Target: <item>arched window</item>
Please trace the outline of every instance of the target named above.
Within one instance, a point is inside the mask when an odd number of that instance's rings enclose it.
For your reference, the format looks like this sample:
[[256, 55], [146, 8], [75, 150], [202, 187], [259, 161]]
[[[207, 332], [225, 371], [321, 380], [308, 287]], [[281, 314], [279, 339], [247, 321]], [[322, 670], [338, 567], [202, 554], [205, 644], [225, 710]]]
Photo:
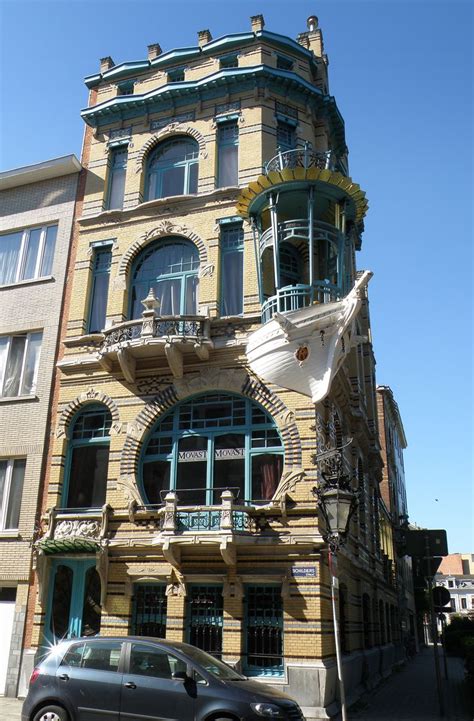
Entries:
[[146, 503], [159, 504], [168, 490], [176, 490], [181, 505], [199, 505], [220, 504], [222, 491], [229, 488], [241, 503], [245, 500], [266, 501], [273, 497], [281, 476], [283, 464], [283, 448], [281, 438], [270, 416], [255, 403], [244, 397], [217, 393], [197, 397], [178, 406], [158, 421], [144, 445], [141, 461], [141, 481]]
[[145, 194], [147, 200], [179, 195], [192, 194], [197, 193], [199, 145], [194, 139], [185, 136], [181, 136], [161, 143], [148, 157]]
[[363, 594], [362, 599], [362, 612], [364, 648], [367, 649], [372, 646], [371, 637], [371, 606], [370, 599], [368, 594]]
[[109, 437], [112, 420], [111, 413], [106, 407], [92, 404], [78, 414], [72, 424], [70, 445], [66, 468], [66, 474], [62, 506], [69, 508], [99, 508], [105, 503], [110, 438]]
[[141, 302], [148, 294], [152, 287], [160, 304], [159, 315], [172, 315], [195, 314], [197, 310], [197, 295], [199, 260], [199, 253], [197, 249], [191, 242], [176, 238], [171, 238], [165, 241], [159, 241], [149, 246], [139, 255], [134, 264], [132, 271], [131, 302], [130, 315], [131, 319], [140, 317], [143, 309]]

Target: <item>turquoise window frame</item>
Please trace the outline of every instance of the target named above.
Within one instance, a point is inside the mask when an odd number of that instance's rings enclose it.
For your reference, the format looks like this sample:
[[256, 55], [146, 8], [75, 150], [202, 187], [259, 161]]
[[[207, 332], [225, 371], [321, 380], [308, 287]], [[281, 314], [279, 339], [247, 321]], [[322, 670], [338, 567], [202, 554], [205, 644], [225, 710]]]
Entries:
[[[197, 193], [197, 187], [194, 193], [190, 193], [191, 168], [197, 164], [197, 174], [199, 174], [199, 143], [189, 136], [174, 136], [156, 146], [149, 155], [147, 160], [144, 197], [146, 202], [163, 198], [168, 196], [163, 195], [163, 177], [164, 173], [174, 168], [184, 167], [183, 191], [175, 195], [188, 195]], [[169, 146], [176, 142], [180, 142], [194, 148], [194, 157], [172, 162], [165, 162], [155, 169], [151, 167], [157, 155], [165, 150]], [[152, 176], [157, 176], [153, 181], [155, 188], [155, 192], [151, 198]], [[198, 176], [195, 184], [198, 184]]]
[[[244, 233], [242, 223], [227, 223], [220, 226], [221, 271], [220, 276], [220, 313], [221, 317], [226, 317], [236, 315], [243, 315], [244, 309], [243, 269], [244, 267]], [[224, 264], [225, 256], [230, 253], [234, 254], [238, 252], [242, 266], [242, 286], [241, 309], [238, 313], [232, 314], [228, 314], [224, 312], [224, 294], [229, 285], [226, 285], [226, 279], [224, 276]]]
[[[151, 284], [165, 281], [180, 280], [181, 284], [180, 291], [180, 310], [179, 315], [184, 315], [186, 306], [186, 293], [187, 283], [189, 278], [199, 278], [199, 266], [200, 264], [199, 251], [193, 243], [182, 238], [176, 237], [163, 240], [159, 240], [144, 249], [137, 257], [134, 262], [132, 267], [129, 297], [128, 319], [133, 320], [133, 292], [135, 285], [140, 285], [147, 282]], [[188, 247], [194, 252], [196, 267], [190, 270], [185, 270], [156, 276], [154, 280], [145, 281], [135, 281], [134, 277], [137, 270], [137, 266], [142, 262], [144, 255], [166, 245], [174, 245], [178, 244]], [[141, 300], [143, 300], [149, 292], [147, 291]], [[195, 312], [197, 314], [197, 307]]]
[[238, 120], [223, 118], [217, 124], [217, 188], [224, 187], [233, 187], [223, 183], [222, 178], [225, 163], [222, 157], [221, 151], [226, 148], [236, 148], [237, 158], [237, 177], [234, 185], [238, 186], [239, 164], [239, 155], [238, 151], [239, 145], [239, 135]]
[[[107, 188], [106, 193], [105, 210], [119, 210], [123, 209], [125, 193], [126, 174], [128, 161], [128, 139], [126, 142], [109, 148]], [[123, 194], [120, 205], [115, 207], [111, 207], [112, 193], [112, 188], [114, 175], [121, 171], [125, 171]], [[119, 162], [116, 160], [120, 155], [126, 159]]]
[[[277, 150], [280, 152], [287, 152], [296, 149], [297, 145], [296, 127], [295, 123], [285, 118], [285, 119], [277, 117], [276, 140]], [[292, 141], [288, 142], [279, 140], [279, 130], [287, 132], [292, 134]]]
[[[213, 473], [214, 445], [216, 436], [234, 433], [245, 436], [244, 459], [244, 499], [239, 499], [240, 502], [259, 499], [251, 499], [252, 487], [252, 461], [254, 457], [267, 454], [281, 455], [284, 462], [284, 446], [279, 429], [266, 410], [256, 402], [248, 398], [236, 394], [216, 392], [196, 395], [178, 404], [164, 415], [157, 421], [143, 444], [140, 456], [138, 480], [140, 493], [146, 505], [150, 505], [146, 495], [143, 479], [143, 469], [145, 462], [165, 461], [170, 463], [170, 486], [168, 490], [176, 491], [178, 456], [178, 444], [181, 439], [194, 436], [207, 437], [206, 459], [207, 463], [206, 474], [206, 506], [214, 505], [212, 501], [213, 489]], [[244, 423], [237, 425], [226, 425], [206, 427], [198, 429], [183, 429], [179, 427], [179, 421], [180, 409], [195, 402], [207, 403], [209, 399], [218, 397], [224, 399], [235, 399], [245, 403], [245, 418]], [[267, 431], [276, 432], [280, 441], [279, 445], [252, 446], [252, 431]], [[169, 438], [171, 435], [172, 441], [170, 453], [145, 454], [149, 443], [153, 438]], [[252, 423], [252, 408], [259, 409], [269, 420], [265, 423]], [[173, 420], [170, 428], [162, 431], [154, 430], [169, 419]]]
[[[64, 481], [61, 496], [61, 508], [70, 511], [73, 507], [69, 508], [67, 505], [69, 491], [73, 452], [75, 448], [82, 447], [87, 445], [106, 446], [110, 447], [110, 435], [86, 439], [73, 439], [74, 428], [81, 416], [99, 411], [110, 416], [110, 426], [113, 420], [109, 410], [106, 406], [94, 403], [83, 406], [74, 416], [70, 425], [70, 435], [66, 455], [64, 477]], [[95, 510], [89, 507], [85, 507], [80, 510], [85, 513], [90, 510]]]
[[91, 568], [96, 566], [96, 558], [86, 558], [74, 559], [61, 557], [51, 559], [47, 609], [43, 631], [43, 637], [47, 644], [54, 643], [55, 638], [50, 628], [51, 622], [54, 587], [56, 572], [59, 566], [63, 565], [71, 569], [73, 574], [73, 578], [71, 590], [71, 601], [69, 609], [69, 629], [66, 638], [78, 638], [81, 636], [84, 599], [85, 582], [87, 571]]
[[[87, 328], [87, 333], [96, 332], [100, 332], [100, 330], [94, 329], [96, 330], [91, 329], [91, 324], [93, 316], [94, 304], [97, 281], [98, 277], [101, 276], [107, 275], [108, 279], [106, 293], [105, 306], [104, 328], [107, 315], [107, 305], [112, 259], [112, 250], [111, 246], [100, 247], [94, 248], [94, 259], [93, 274], [89, 302], [89, 306]], [[101, 267], [101, 262], [105, 257], [107, 255], [105, 267]]]
[[[196, 582], [192, 583], [188, 584], [188, 590], [186, 599], [185, 620], [185, 638], [187, 643], [191, 643], [192, 615], [192, 605], [191, 601], [192, 595], [192, 590], [196, 588], [205, 588], [216, 589], [224, 601], [222, 596], [223, 588], [223, 584], [216, 583]], [[223, 646], [224, 620], [224, 604], [222, 601], [222, 616], [220, 616], [220, 622], [214, 624], [221, 629], [221, 645]], [[219, 659], [221, 656], [223, 651], [223, 647], [217, 655]], [[216, 613], [215, 619], [219, 618]]]

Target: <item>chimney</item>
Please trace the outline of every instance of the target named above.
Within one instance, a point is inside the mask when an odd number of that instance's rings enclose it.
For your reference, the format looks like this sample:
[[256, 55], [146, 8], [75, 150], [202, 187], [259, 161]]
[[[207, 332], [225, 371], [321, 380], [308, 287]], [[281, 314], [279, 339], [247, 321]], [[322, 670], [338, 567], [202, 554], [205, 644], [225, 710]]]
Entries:
[[100, 59], [100, 72], [103, 73], [115, 66], [113, 59], [109, 56], [106, 57]]
[[304, 47], [312, 51], [316, 57], [325, 58], [324, 51], [324, 47], [322, 33], [319, 27], [319, 22], [317, 16], [313, 15], [308, 17], [307, 22], [307, 31], [299, 34], [297, 37], [297, 42]]
[[205, 28], [205, 30], [198, 31], [198, 43], [199, 47], [202, 47], [208, 43], [212, 40], [212, 36], [209, 30]]
[[259, 14], [260, 15], [251, 16], [250, 21], [251, 19], [251, 26], [252, 32], [256, 33], [263, 30], [265, 23], [263, 15]]
[[148, 45], [148, 60], [151, 61], [158, 57], [160, 54], [161, 56], [162, 51], [161, 47], [159, 43], [156, 43]]

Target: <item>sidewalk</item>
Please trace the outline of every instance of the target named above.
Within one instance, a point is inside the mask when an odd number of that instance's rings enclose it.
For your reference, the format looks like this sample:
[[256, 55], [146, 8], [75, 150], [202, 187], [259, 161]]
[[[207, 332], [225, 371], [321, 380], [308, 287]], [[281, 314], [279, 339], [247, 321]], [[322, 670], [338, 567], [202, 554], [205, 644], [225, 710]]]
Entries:
[[23, 701], [12, 698], [6, 698], [0, 695], [0, 721], [20, 721], [21, 717], [21, 709]]
[[433, 648], [431, 647], [421, 652], [400, 670], [396, 671], [373, 692], [348, 711], [349, 721], [439, 721], [473, 721], [474, 717], [469, 708], [468, 690], [464, 681], [463, 661], [458, 658], [447, 658], [449, 680], [444, 680], [444, 669], [442, 657], [440, 660], [445, 708], [445, 716], [440, 718], [433, 653]]

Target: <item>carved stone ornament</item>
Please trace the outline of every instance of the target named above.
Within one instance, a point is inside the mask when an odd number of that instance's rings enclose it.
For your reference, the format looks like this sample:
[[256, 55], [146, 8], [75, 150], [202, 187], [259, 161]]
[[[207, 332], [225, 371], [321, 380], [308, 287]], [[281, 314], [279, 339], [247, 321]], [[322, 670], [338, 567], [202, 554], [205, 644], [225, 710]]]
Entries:
[[54, 534], [55, 540], [62, 539], [82, 538], [96, 540], [98, 541], [100, 537], [100, 522], [93, 520], [63, 520], [58, 523], [55, 529]]
[[212, 277], [214, 274], [215, 268], [214, 264], [210, 263], [209, 264], [201, 265], [199, 269], [199, 278], [208, 277]]
[[183, 378], [174, 380], [174, 386], [179, 400], [183, 399], [191, 395], [211, 390], [224, 390], [232, 392], [241, 393], [244, 384], [247, 378], [246, 371], [239, 369], [205, 369], [194, 375], [187, 375]]
[[286, 409], [280, 413], [273, 415], [274, 420], [280, 428], [284, 428], [291, 425], [295, 422], [295, 415], [293, 411], [289, 409]]
[[303, 469], [294, 468], [290, 471], [284, 472], [274, 495], [274, 500], [279, 500], [287, 493], [292, 491], [299, 482], [303, 481], [305, 477], [305, 473]]
[[135, 476], [131, 474], [123, 475], [118, 476], [117, 483], [117, 487], [121, 486], [127, 503], [129, 505], [134, 502], [140, 505], [142, 502], [137, 485], [136, 484]]
[[240, 577], [236, 577], [231, 580], [226, 578], [223, 583], [223, 590], [222, 594], [224, 598], [233, 598], [237, 600], [242, 600], [244, 595], [243, 585], [242, 581]]

